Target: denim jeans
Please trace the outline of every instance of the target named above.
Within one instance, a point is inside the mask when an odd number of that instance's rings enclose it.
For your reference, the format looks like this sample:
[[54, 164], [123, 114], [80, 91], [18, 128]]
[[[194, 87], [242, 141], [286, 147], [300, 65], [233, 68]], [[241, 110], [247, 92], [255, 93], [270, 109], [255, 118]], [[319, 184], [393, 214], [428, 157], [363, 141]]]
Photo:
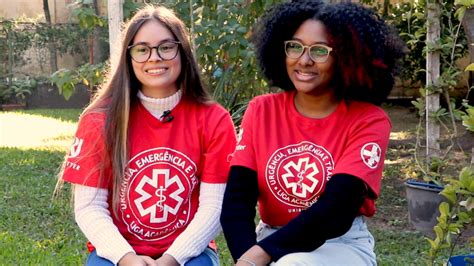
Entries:
[[[189, 261], [185, 262], [184, 266], [219, 266], [219, 258], [216, 252], [212, 249], [208, 247], [199, 255], [195, 257], [190, 259]], [[89, 256], [86, 263], [87, 266], [113, 266], [114, 264], [110, 261], [97, 255], [96, 250], [94, 250]]]
[[[354, 221], [351, 228], [343, 235], [339, 237], [327, 240], [323, 245], [311, 252], [303, 252], [287, 254], [281, 258], [276, 262], [269, 264], [273, 266], [308, 265], [314, 266], [327, 265], [376, 265], [376, 256], [374, 252], [374, 239], [372, 235], [367, 229], [367, 225], [363, 217], [359, 216]], [[257, 235], [257, 240], [259, 241], [278, 230], [267, 225], [262, 222], [260, 222], [256, 229]]]

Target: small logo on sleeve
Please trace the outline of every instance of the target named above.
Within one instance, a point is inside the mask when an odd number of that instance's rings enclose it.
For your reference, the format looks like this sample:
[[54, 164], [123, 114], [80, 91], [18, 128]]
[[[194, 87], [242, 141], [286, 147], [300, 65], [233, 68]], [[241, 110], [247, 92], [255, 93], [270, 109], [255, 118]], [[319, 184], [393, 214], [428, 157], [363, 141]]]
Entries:
[[75, 137], [74, 141], [70, 149], [69, 158], [74, 158], [78, 156], [80, 154], [83, 143], [83, 139], [82, 139]]
[[376, 143], [367, 143], [362, 147], [361, 152], [361, 156], [362, 160], [369, 168], [374, 169], [378, 166], [381, 159], [381, 150], [380, 146]]
[[245, 149], [246, 147], [246, 145], [241, 145], [240, 142], [241, 141], [243, 137], [244, 129], [242, 128], [240, 128], [239, 133], [237, 135], [237, 142], [236, 151], [240, 151]]

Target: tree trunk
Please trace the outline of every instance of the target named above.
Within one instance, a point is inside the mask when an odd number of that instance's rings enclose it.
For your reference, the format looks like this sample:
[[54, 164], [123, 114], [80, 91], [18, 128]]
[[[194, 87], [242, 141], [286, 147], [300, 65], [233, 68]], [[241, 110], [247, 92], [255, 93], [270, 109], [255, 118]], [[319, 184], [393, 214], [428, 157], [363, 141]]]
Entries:
[[[468, 43], [469, 57], [469, 64], [474, 63], [474, 8], [468, 8], [465, 13], [462, 21], [462, 25], [467, 38]], [[474, 86], [474, 72], [469, 70], [468, 87], [469, 85], [468, 92], [470, 87]], [[470, 105], [474, 105], [474, 92], [468, 93], [468, 102]], [[471, 164], [474, 164], [474, 146], [471, 150]], [[470, 138], [473, 133], [468, 131], [466, 133]]]
[[118, 55], [120, 47], [119, 43], [120, 39], [120, 26], [123, 20], [123, 8], [121, 0], [108, 0], [108, 13], [109, 35], [109, 42], [111, 62], [110, 61], [112, 71], [114, 71], [118, 62], [115, 62], [116, 58], [114, 55]]
[[[49, 42], [48, 47], [50, 54], [50, 61], [51, 73], [55, 73], [58, 69], [57, 62], [57, 56], [55, 44], [55, 39], [53, 35], [52, 38]], [[46, 21], [49, 27], [52, 27], [51, 16], [50, 14], [48, 0], [43, 0], [43, 8]]]
[[[470, 63], [474, 63], [474, 8], [471, 8], [466, 10], [462, 23], [468, 42], [471, 45], [468, 45], [470, 57]], [[469, 87], [474, 86], [474, 73], [473, 71], [469, 71]], [[469, 96], [469, 103], [474, 106], [474, 92], [472, 92]]]
[[382, 17], [385, 18], [387, 18], [389, 13], [390, 0], [384, 0], [383, 7]]
[[[438, 141], [440, 136], [440, 127], [436, 120], [430, 116], [431, 114], [437, 111], [440, 106], [440, 94], [437, 92], [433, 92], [427, 91], [426, 98], [426, 153], [428, 159], [439, 155], [440, 150], [440, 146]], [[432, 47], [439, 42], [440, 36], [440, 5], [435, 1], [427, 3], [427, 38], [426, 43], [428, 47]], [[433, 51], [428, 51], [426, 59], [426, 84], [427, 88], [438, 85], [438, 81], [440, 74], [440, 53], [437, 49]]]
[[[92, 58], [92, 63], [95, 64], [102, 62], [106, 60], [108, 56], [104, 50], [104, 41], [99, 37], [101, 37], [103, 32], [103, 28], [97, 26], [93, 29], [92, 44], [92, 51], [93, 49]], [[93, 0], [93, 7], [96, 15], [99, 16], [100, 14], [98, 6], [98, 0]]]

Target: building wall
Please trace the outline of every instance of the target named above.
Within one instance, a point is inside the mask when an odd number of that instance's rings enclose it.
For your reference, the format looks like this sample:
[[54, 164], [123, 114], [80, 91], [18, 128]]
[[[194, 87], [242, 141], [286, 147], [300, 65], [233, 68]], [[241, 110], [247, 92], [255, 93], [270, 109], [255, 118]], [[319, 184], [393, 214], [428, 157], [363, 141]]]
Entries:
[[[45, 22], [42, 0], [0, 0], [0, 20], [5, 19], [15, 19], [20, 17], [35, 18], [39, 18], [39, 21]], [[41, 63], [45, 61], [38, 58], [37, 54], [49, 54], [47, 50], [39, 52], [32, 49], [24, 53], [28, 63], [21, 67], [16, 68], [14, 72], [17, 74], [28, 74], [32, 76], [39, 75], [48, 76], [51, 72], [49, 62], [49, 56], [45, 56], [47, 64]], [[73, 7], [70, 5], [76, 0], [48, 0], [52, 23], [66, 23], [71, 22], [71, 12]], [[65, 68], [72, 69], [77, 66], [78, 62], [84, 61], [83, 57], [88, 55], [66, 55], [68, 56], [58, 57], [58, 68]], [[393, 95], [406, 95], [417, 94], [417, 90], [413, 89], [408, 92], [406, 88], [398, 86]], [[98, 0], [99, 9], [101, 14], [107, 14], [107, 0]], [[389, 0], [393, 4], [399, 3], [403, 1]], [[467, 73], [464, 72], [463, 79], [467, 81]], [[146, 0], [136, 0], [134, 1], [143, 3]], [[461, 67], [468, 64], [462, 61]], [[334, 0], [325, 0], [328, 2], [334, 2]], [[336, 0], [339, 2], [348, 0]], [[381, 4], [385, 0], [379, 0]], [[360, 1], [354, 0], [351, 2], [358, 2]]]
[[[41, 21], [45, 22], [44, 16], [43, 5], [43, 0], [0, 0], [0, 18], [5, 19], [15, 19], [23, 16], [29, 18], [36, 18], [40, 17]], [[64, 23], [71, 22], [71, 4], [75, 2], [75, 0], [48, 0], [52, 23]], [[105, 14], [107, 9], [107, 0], [98, 0], [99, 9], [101, 14]]]
[[[35, 18], [41, 17], [41, 21], [45, 22], [44, 15], [43, 6], [43, 2], [40, 0], [17, 0], [13, 1], [9, 0], [0, 0], [0, 17], [4, 19], [15, 19], [20, 17]], [[70, 11], [66, 6], [70, 4], [75, 0], [48, 0], [52, 23], [64, 23], [68, 22]]]
[[[0, 0], [0, 20], [24, 18], [31, 19], [41, 22], [46, 22], [43, 7], [43, 0]], [[31, 48], [25, 52], [23, 57], [27, 63], [21, 66], [16, 66], [13, 70], [14, 76], [21, 76], [25, 75], [36, 76], [49, 76], [51, 72], [49, 61], [49, 51], [46, 47], [40, 50]], [[52, 24], [69, 23], [75, 23], [71, 20], [73, 7], [72, 4], [76, 0], [48, 0]], [[84, 57], [89, 55], [76, 54], [72, 55], [57, 56], [57, 61], [58, 69], [64, 68], [71, 69], [75, 68], [79, 63], [84, 61]], [[107, 9], [107, 0], [98, 0], [99, 9], [101, 14], [105, 14]]]

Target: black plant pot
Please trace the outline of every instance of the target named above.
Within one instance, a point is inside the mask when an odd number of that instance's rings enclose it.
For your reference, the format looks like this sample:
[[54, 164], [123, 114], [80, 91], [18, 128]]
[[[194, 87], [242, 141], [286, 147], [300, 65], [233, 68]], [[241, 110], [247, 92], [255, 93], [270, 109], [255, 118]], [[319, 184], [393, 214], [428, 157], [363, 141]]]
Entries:
[[439, 215], [439, 204], [447, 199], [438, 193], [443, 190], [443, 187], [435, 184], [411, 180], [410, 180], [405, 183], [406, 187], [406, 197], [407, 197], [409, 220], [417, 230], [430, 237], [434, 236], [433, 228], [437, 223], [437, 218]]

